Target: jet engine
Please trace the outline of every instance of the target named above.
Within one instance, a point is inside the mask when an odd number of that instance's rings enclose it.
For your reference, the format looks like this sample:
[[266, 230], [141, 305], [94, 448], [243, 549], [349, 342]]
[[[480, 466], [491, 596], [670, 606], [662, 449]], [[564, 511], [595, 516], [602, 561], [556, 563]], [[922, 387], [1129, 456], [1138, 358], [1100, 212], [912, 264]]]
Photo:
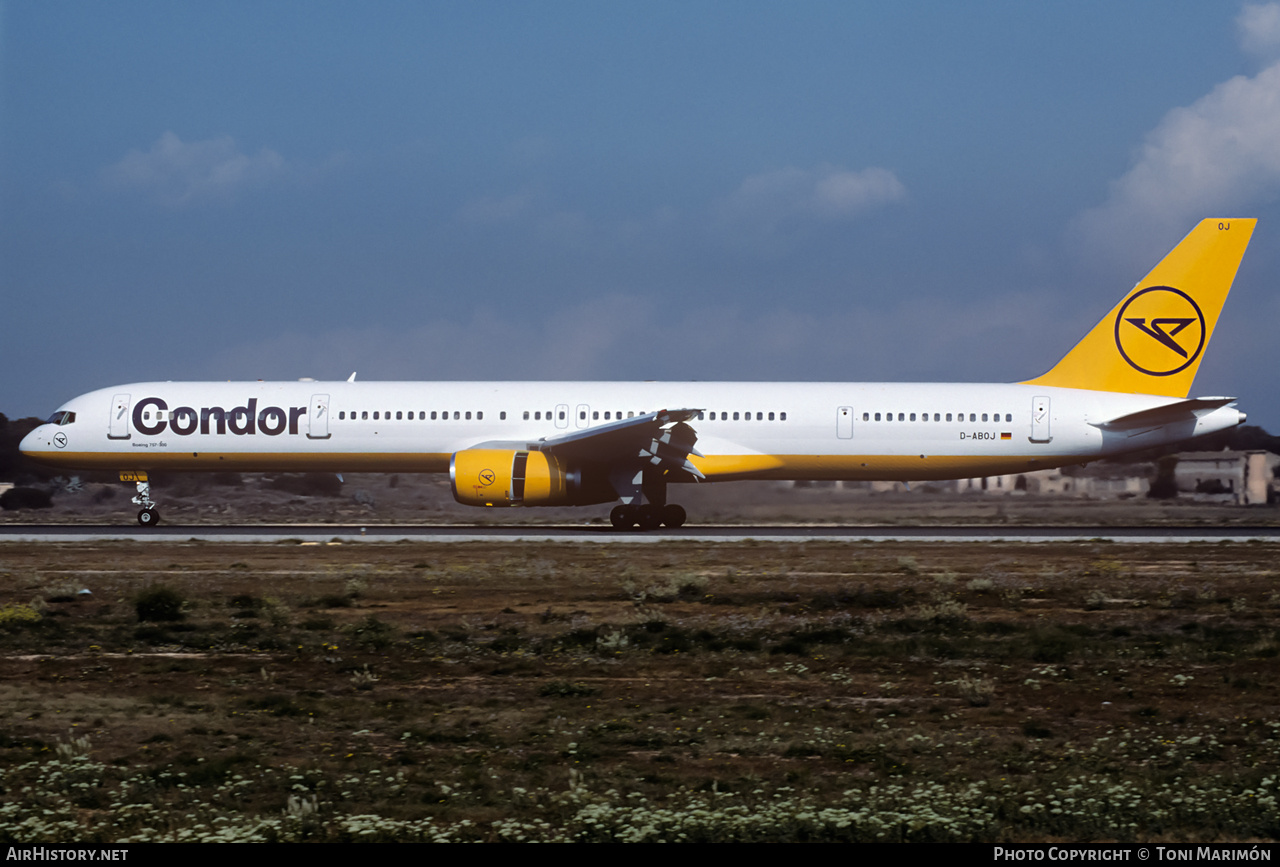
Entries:
[[476, 506], [550, 506], [585, 505], [612, 501], [617, 496], [600, 473], [586, 472], [587, 479], [596, 478], [596, 484], [583, 483], [584, 472], [582, 467], [565, 467], [550, 453], [539, 451], [475, 448], [453, 453], [450, 463], [450, 477], [453, 496], [462, 504]]

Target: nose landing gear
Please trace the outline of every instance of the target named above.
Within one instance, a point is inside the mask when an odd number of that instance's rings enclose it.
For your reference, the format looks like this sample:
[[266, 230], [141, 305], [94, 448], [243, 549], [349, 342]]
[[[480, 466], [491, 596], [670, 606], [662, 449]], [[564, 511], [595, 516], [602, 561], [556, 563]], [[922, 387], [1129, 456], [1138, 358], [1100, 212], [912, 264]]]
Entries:
[[159, 522], [160, 518], [155, 502], [150, 498], [150, 483], [146, 472], [121, 472], [121, 481], [132, 481], [136, 483], [137, 495], [132, 498], [132, 502], [143, 507], [139, 512], [137, 518], [139, 524], [144, 527], [150, 527], [155, 525]]

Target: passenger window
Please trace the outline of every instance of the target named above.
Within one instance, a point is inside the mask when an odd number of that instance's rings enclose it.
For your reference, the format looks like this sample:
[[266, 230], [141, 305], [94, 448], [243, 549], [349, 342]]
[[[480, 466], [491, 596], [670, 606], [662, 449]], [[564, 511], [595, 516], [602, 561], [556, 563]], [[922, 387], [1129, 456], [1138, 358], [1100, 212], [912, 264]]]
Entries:
[[599, 420], [599, 411], [593, 411], [592, 416], [592, 420]]
[[430, 419], [433, 420], [437, 420], [437, 411], [431, 411], [430, 415]]
[[378, 420], [379, 418], [379, 412], [375, 411], [373, 415], [374, 420]]
[[916, 415], [915, 413], [911, 413], [909, 417], [909, 420], [913, 422], [916, 421]]
[[988, 414], [984, 412], [981, 416], [981, 420], [984, 422], [988, 422]]
[[403, 412], [401, 411], [397, 411], [396, 414], [396, 420], [403, 420]]
[[453, 419], [455, 420], [459, 420], [460, 418], [460, 411], [453, 411]]
[[874, 420], [878, 422], [881, 421], [881, 413], [877, 412], [874, 416]]
[[523, 414], [523, 420], [529, 420], [530, 416], [530, 412], [528, 411], [524, 411]]
[[534, 416], [535, 416], [535, 420], [541, 420], [541, 411], [535, 411]]
[[345, 412], [340, 411], [339, 416], [340, 421], [345, 419]]
[[780, 415], [780, 419], [781, 421], [785, 421], [787, 420], [787, 416], [786, 412], [781, 412]]
[[368, 411], [362, 411], [361, 415], [363, 420], [367, 420], [368, 418]]
[[904, 421], [904, 413], [899, 412], [901, 413], [898, 413], [898, 421]]
[[933, 420], [936, 422], [940, 421], [940, 414], [938, 413], [934, 413]]
[[500, 414], [500, 420], [506, 420], [507, 415], [506, 411], [501, 411]]
[[972, 413], [970, 413], [969, 417], [969, 421], [972, 422], [976, 421], [976, 414]]
[[775, 420], [775, 413], [773, 412], [769, 412], [768, 415], [768, 420], [772, 421]]
[[733, 420], [739, 420], [739, 413], [734, 411], [733, 416]]
[[1012, 414], [1010, 413], [1005, 415], [1005, 421], [1008, 422], [1012, 422]]
[[946, 422], [950, 422], [954, 419], [953, 418], [951, 413], [947, 413], [945, 417]]
[[465, 411], [465, 419], [467, 420], [471, 420], [472, 415], [471, 411], [467, 411], [466, 413]]

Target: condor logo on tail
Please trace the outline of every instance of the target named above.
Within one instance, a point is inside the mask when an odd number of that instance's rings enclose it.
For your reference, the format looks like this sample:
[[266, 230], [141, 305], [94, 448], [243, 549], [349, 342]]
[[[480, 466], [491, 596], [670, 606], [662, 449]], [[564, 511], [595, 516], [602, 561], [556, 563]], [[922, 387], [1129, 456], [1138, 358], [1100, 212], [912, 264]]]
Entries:
[[[1137, 292], [1122, 306], [1115, 318], [1115, 340], [1117, 348], [1127, 363], [1140, 372], [1154, 376], [1167, 376], [1180, 372], [1197, 359], [1204, 347], [1206, 330], [1204, 315], [1191, 297], [1178, 289], [1166, 286], [1155, 286]], [[1170, 311], [1183, 315], [1169, 316]]]
[[1253, 219], [1203, 219], [1168, 255], [1051, 370], [1026, 384], [1186, 398], [1257, 221]]

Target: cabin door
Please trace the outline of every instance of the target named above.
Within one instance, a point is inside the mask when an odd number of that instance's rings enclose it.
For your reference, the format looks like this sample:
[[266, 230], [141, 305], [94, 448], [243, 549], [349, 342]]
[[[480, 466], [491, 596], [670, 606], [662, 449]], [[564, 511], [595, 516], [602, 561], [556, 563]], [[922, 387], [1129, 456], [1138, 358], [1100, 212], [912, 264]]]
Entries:
[[1035, 396], [1033, 400], [1031, 434], [1029, 439], [1033, 442], [1050, 442], [1051, 438], [1050, 421], [1051, 423], [1050, 400], [1049, 396]]
[[847, 407], [838, 407], [837, 414], [837, 436], [842, 439], [851, 439], [853, 436], [853, 408]]
[[117, 394], [112, 399], [112, 405], [109, 423], [108, 439], [130, 439], [130, 417], [129, 413], [131, 398], [130, 394]]
[[312, 396], [309, 404], [308, 419], [309, 426], [307, 435], [309, 439], [326, 439], [330, 438], [329, 423], [329, 394], [318, 394]]

